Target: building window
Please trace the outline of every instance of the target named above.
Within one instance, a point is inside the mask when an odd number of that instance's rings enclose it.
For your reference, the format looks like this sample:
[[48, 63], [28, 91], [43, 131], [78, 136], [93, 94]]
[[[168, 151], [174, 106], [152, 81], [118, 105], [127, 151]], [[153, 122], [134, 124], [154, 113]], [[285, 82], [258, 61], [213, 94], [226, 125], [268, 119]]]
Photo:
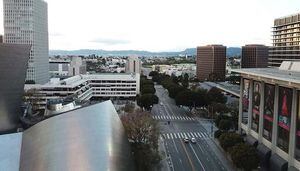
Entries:
[[250, 81], [246, 79], [243, 79], [243, 90], [242, 105], [243, 110], [242, 117], [242, 123], [247, 124], [248, 122], [248, 115], [249, 99], [249, 95]]
[[281, 87], [279, 89], [279, 93], [278, 112], [278, 133], [277, 146], [286, 152], [288, 152], [289, 146], [289, 138], [290, 126], [291, 116], [292, 100], [293, 92], [292, 94], [292, 89]]
[[254, 82], [253, 86], [253, 90], [252, 107], [253, 105], [252, 112], [252, 121], [251, 128], [256, 132], [258, 132], [259, 124], [260, 107], [260, 103], [261, 89], [261, 84], [259, 82], [255, 81]]
[[264, 110], [263, 133], [263, 137], [270, 141], [272, 140], [272, 131], [273, 123], [274, 109], [275, 91], [275, 87], [274, 85], [266, 84], [265, 83], [264, 101]]

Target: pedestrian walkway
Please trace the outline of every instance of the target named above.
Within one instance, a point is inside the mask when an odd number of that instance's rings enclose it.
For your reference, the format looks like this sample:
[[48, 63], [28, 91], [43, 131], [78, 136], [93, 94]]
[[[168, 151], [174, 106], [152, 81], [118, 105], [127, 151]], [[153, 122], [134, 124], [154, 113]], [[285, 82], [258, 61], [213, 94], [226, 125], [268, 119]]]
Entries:
[[211, 136], [205, 132], [184, 132], [180, 133], [164, 133], [160, 135], [162, 137], [160, 138], [167, 139], [182, 139], [186, 137], [190, 139], [192, 138], [207, 139], [211, 138]]
[[152, 116], [153, 119], [158, 120], [178, 120], [189, 121], [193, 121], [196, 119], [186, 116], [170, 116], [156, 115], [157, 116]]

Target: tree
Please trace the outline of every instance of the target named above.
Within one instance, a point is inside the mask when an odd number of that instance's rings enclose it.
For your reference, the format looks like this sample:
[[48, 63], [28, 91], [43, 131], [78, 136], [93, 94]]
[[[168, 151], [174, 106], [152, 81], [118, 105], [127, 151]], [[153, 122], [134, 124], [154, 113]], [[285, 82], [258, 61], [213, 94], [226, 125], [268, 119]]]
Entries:
[[208, 91], [207, 96], [208, 94], [209, 103], [213, 103], [214, 102], [219, 103], [223, 103], [224, 105], [227, 101], [227, 99], [222, 92], [222, 91], [215, 87], [213, 87]]
[[193, 92], [192, 92], [189, 90], [184, 90], [186, 91], [182, 91], [177, 94], [175, 98], [176, 105], [181, 105], [185, 106], [190, 107], [194, 106], [195, 103], [193, 97]]
[[159, 101], [157, 96], [153, 94], [144, 94], [142, 95], [137, 97], [137, 104], [141, 107], [147, 109], [145, 110], [150, 110], [151, 106], [153, 106], [153, 105], [158, 103], [158, 101]]
[[232, 147], [237, 144], [242, 143], [243, 141], [242, 137], [238, 134], [234, 133], [223, 133], [220, 137], [219, 139], [220, 143], [220, 144], [225, 151], [227, 151]]
[[231, 127], [231, 121], [227, 119], [222, 119], [219, 124], [218, 127], [220, 130], [224, 131], [228, 131]]
[[131, 144], [132, 149], [137, 168], [137, 170], [143, 170], [147, 171], [149, 170], [153, 170], [153, 166], [157, 164], [160, 160], [158, 149], [158, 145], [159, 129], [157, 123], [151, 116], [150, 112], [135, 111], [135, 112], [121, 116], [121, 120], [125, 129], [126, 133]]
[[155, 77], [153, 76], [158, 76], [160, 74], [156, 71], [151, 71], [149, 74], [149, 76]]
[[189, 86], [189, 75], [186, 73], [185, 73], [183, 78], [182, 81], [182, 86], [186, 88]]
[[246, 171], [250, 171], [254, 169], [257, 169], [259, 162], [258, 154], [253, 146], [247, 145], [243, 143], [241, 143], [232, 147], [229, 152], [231, 156], [231, 158], [233, 162], [237, 167], [238, 168], [244, 169]]
[[141, 88], [141, 93], [144, 94], [154, 94], [156, 91], [153, 85], [147, 84], [145, 86], [144, 84]]
[[125, 103], [124, 111], [127, 113], [132, 113], [133, 112], [135, 107], [134, 103], [127, 103], [126, 105]]

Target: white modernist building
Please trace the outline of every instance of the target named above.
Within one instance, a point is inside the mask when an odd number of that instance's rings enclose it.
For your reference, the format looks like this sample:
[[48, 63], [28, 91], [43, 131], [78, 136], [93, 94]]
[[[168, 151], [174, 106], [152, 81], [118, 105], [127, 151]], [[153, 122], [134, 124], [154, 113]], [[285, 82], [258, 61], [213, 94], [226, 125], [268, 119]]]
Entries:
[[104, 73], [106, 74], [82, 75], [77, 75], [60, 81], [59, 79], [53, 79], [48, 83], [43, 85], [33, 84], [25, 84], [25, 92], [32, 90], [34, 90], [35, 96], [38, 100], [39, 109], [45, 109], [46, 103], [47, 105], [47, 100], [65, 98], [65, 97], [74, 96], [80, 101], [85, 101], [89, 100], [93, 97], [97, 98], [133, 98], [140, 93], [140, 74], [130, 74], [122, 73], [118, 74], [114, 73]]
[[48, 20], [47, 3], [42, 0], [3, 0], [4, 18], [4, 43], [23, 44], [28, 44], [32, 46], [31, 49], [27, 72], [26, 80], [34, 81], [39, 84], [43, 84], [49, 81], [49, 70], [48, 53], [49, 49], [48, 44]]

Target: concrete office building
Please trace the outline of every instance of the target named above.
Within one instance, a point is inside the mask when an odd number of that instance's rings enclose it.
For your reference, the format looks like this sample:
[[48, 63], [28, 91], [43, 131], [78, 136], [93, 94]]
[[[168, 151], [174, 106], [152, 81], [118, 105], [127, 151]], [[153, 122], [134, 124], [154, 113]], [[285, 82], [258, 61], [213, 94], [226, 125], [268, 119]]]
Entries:
[[69, 76], [73, 76], [82, 74], [86, 74], [86, 62], [81, 59], [83, 58], [79, 57], [71, 57], [71, 59], [69, 69]]
[[24, 85], [27, 65], [29, 58], [30, 49], [30, 45], [23, 45], [7, 44], [1, 43], [0, 46], [0, 90], [0, 134], [5, 133], [11, 132], [15, 132], [19, 125], [19, 117], [21, 114], [21, 107], [22, 97], [24, 90]]
[[26, 81], [33, 81], [36, 83], [41, 84], [45, 83], [49, 81], [49, 76], [48, 39], [48, 20], [47, 3], [42, 0], [3, 0], [4, 20], [4, 43], [21, 44], [27, 44], [31, 45], [31, 51], [28, 65]]
[[197, 77], [200, 81], [211, 80], [216, 80], [221, 81], [225, 80], [226, 64], [226, 46], [220, 45], [208, 45], [206, 46], [201, 46], [197, 47], [197, 57], [196, 61], [197, 67]]
[[263, 45], [251, 44], [252, 45], [248, 45], [242, 46], [242, 53], [241, 64], [241, 68], [264, 68], [268, 67], [268, 52], [269, 48], [268, 47]]
[[245, 69], [234, 70], [241, 74], [242, 79], [241, 84], [239, 112], [239, 130], [243, 133], [247, 134], [246, 138], [247, 142], [257, 147], [258, 152], [261, 158], [262, 166], [267, 168], [272, 171], [292, 169], [300, 169], [300, 68], [300, 62], [283, 62], [279, 68], [267, 68]]
[[274, 67], [279, 67], [283, 60], [284, 61], [299, 61], [300, 59], [300, 13], [296, 14], [280, 18], [274, 20], [273, 35], [273, 47], [270, 47], [269, 56], [269, 66]]
[[137, 56], [132, 56], [128, 57], [128, 58], [125, 65], [125, 72], [128, 73], [139, 73], [140, 75], [141, 71], [141, 62]]
[[65, 98], [69, 96], [74, 96], [80, 101], [87, 101], [92, 98], [102, 98], [106, 99], [113, 98], [135, 98], [139, 94], [140, 90], [140, 74], [133, 74], [119, 73], [121, 74], [113, 73], [107, 73], [103, 74], [83, 75], [78, 75], [59, 81], [59, 79], [56, 80], [52, 79], [49, 83], [42, 85], [33, 85], [29, 84], [25, 85], [25, 90], [26, 92], [31, 89], [35, 89], [39, 100], [38, 105], [38, 109], [45, 109], [48, 100], [52, 99], [56, 99]]

